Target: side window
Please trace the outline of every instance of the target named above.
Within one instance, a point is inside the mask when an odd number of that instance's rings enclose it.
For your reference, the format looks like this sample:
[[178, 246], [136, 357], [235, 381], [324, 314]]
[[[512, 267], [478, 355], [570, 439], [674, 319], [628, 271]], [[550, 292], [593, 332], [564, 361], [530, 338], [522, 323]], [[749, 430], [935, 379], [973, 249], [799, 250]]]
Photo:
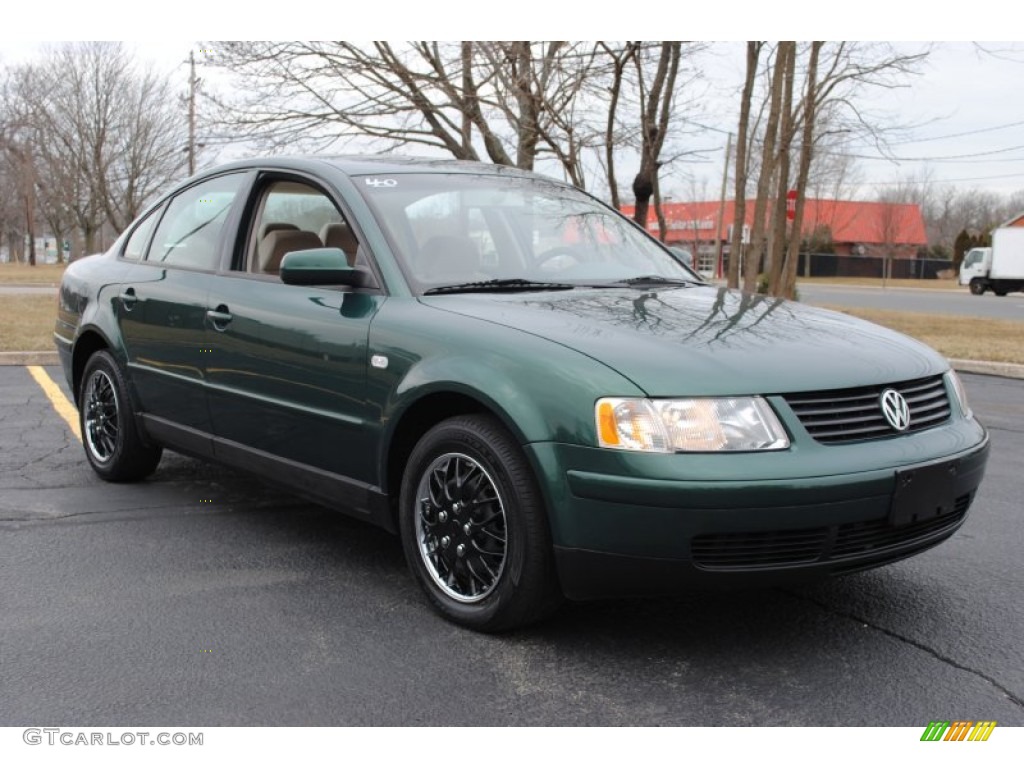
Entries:
[[339, 248], [345, 253], [350, 265], [355, 265], [359, 243], [344, 217], [329, 197], [318, 189], [305, 183], [281, 179], [271, 183], [266, 187], [252, 231], [249, 261], [249, 271], [274, 275], [278, 274], [283, 256], [292, 251], [323, 247]]
[[122, 257], [126, 259], [134, 260], [138, 260], [144, 257], [149, 238], [163, 208], [163, 206], [147, 216], [136, 228], [129, 238], [125, 245]]
[[171, 201], [163, 218], [158, 226], [148, 253], [147, 261], [207, 270], [217, 269], [219, 257], [218, 246], [222, 229], [235, 197], [245, 178], [244, 174], [231, 174], [212, 179], [185, 190]]

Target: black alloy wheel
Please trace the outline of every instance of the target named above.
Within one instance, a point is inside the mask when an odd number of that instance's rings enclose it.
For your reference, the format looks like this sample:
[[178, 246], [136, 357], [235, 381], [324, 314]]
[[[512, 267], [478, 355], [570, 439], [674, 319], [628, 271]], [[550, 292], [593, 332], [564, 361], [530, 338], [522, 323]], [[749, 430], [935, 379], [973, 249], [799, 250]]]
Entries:
[[128, 481], [142, 479], [154, 471], [161, 458], [162, 450], [159, 446], [146, 444], [142, 439], [137, 428], [129, 394], [124, 378], [114, 358], [105, 350], [95, 352], [89, 359], [84, 370], [78, 401], [81, 435], [87, 458], [94, 471], [107, 481]]
[[435, 609], [449, 620], [480, 631], [498, 631], [522, 626], [548, 615], [561, 601], [554, 565], [549, 526], [540, 491], [519, 445], [499, 422], [489, 416], [470, 415], [451, 418], [435, 426], [424, 435], [411, 453], [402, 484], [399, 525], [408, 565]]

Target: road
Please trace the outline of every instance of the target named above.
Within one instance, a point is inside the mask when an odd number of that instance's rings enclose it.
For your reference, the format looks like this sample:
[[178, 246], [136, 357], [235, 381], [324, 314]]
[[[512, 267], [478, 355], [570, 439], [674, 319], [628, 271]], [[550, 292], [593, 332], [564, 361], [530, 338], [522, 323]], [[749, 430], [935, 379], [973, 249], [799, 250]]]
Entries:
[[801, 300], [809, 304], [856, 308], [866, 308], [981, 317], [1024, 321], [1024, 293], [1011, 293], [1004, 297], [997, 297], [991, 293], [980, 296], [971, 295], [965, 287], [962, 291], [890, 288], [854, 287], [803, 283], [798, 286]]
[[104, 485], [88, 469], [80, 446], [23, 367], [2, 367], [0, 379], [0, 725], [100, 725], [170, 723], [180, 726], [253, 725], [924, 725], [935, 719], [996, 719], [1001, 725], [1024, 726], [1024, 570], [1020, 567], [1024, 538], [1020, 517], [1020, 456], [1024, 455], [1024, 381], [964, 376], [978, 416], [991, 428], [993, 450], [985, 482], [964, 528], [943, 545], [904, 563], [807, 587], [570, 605], [545, 624], [498, 638], [471, 633], [442, 621], [429, 610], [407, 573], [398, 541], [390, 535], [270, 489], [244, 476], [169, 454], [151, 481], [134, 485]]

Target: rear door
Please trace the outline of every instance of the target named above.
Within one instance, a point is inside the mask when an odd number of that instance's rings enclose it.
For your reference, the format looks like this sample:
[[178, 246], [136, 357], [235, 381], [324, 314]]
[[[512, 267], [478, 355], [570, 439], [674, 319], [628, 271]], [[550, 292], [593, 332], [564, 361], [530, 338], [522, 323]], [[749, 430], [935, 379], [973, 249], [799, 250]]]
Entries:
[[196, 449], [204, 448], [198, 433], [210, 433], [211, 427], [204, 384], [209, 345], [206, 338], [209, 280], [220, 266], [226, 243], [231, 242], [229, 220], [246, 180], [246, 173], [230, 173], [202, 181], [180, 192], [136, 227], [126, 244], [123, 256], [128, 264], [119, 291], [118, 321], [139, 406], [160, 427], [162, 422], [199, 439]]

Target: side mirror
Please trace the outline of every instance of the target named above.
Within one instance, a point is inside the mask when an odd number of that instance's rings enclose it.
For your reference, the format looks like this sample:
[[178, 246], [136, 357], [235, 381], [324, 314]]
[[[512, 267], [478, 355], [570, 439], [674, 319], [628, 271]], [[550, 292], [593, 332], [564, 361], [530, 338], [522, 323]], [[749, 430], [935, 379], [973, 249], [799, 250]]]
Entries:
[[280, 278], [285, 284], [310, 286], [329, 285], [342, 285], [354, 287], [376, 287], [376, 282], [371, 274], [363, 268], [350, 266], [346, 255], [341, 249], [325, 247], [288, 252], [282, 259], [279, 271]]

